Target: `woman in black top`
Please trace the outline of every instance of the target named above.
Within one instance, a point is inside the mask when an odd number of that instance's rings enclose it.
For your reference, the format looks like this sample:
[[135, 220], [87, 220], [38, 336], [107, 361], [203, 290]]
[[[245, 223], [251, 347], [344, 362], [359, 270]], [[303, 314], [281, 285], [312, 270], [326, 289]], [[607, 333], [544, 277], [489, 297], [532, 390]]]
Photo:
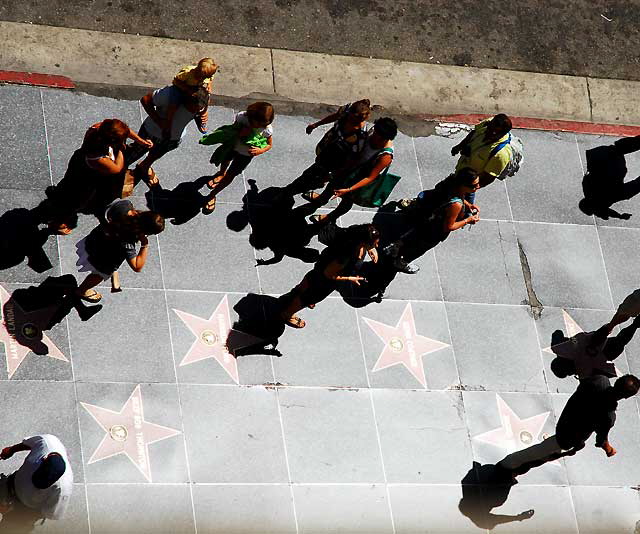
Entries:
[[[105, 220], [86, 237], [77, 244], [79, 258], [77, 265], [81, 267], [80, 271], [90, 271], [87, 276], [77, 289], [77, 295], [85, 301], [95, 303], [100, 301], [102, 296], [93, 288], [108, 278], [126, 261], [134, 272], [140, 272], [146, 262], [148, 245], [148, 235], [156, 235], [164, 230], [164, 218], [155, 212], [135, 210], [132, 203], [125, 199], [119, 199], [110, 204], [105, 213]], [[137, 242], [141, 244], [139, 252], [137, 250]]]
[[361, 282], [366, 281], [364, 277], [352, 274], [358, 261], [363, 259], [366, 251], [374, 262], [378, 259], [376, 248], [379, 244], [380, 235], [378, 230], [370, 223], [360, 225], [353, 225], [345, 229], [321, 254], [313, 269], [306, 274], [301, 283], [288, 293], [285, 297], [286, 305], [281, 313], [281, 317], [286, 324], [295, 328], [302, 328], [306, 325], [305, 321], [294, 314], [306, 307], [312, 308], [319, 302], [323, 300], [338, 287], [338, 282], [350, 282], [359, 286]]

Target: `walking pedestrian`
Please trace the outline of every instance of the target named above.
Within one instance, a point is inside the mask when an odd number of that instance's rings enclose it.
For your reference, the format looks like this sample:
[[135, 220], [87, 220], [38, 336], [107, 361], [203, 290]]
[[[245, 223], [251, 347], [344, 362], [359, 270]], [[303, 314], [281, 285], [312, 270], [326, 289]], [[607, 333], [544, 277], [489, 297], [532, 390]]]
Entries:
[[[237, 113], [232, 128], [236, 130], [226, 143], [214, 152], [213, 162], [215, 157], [220, 157], [220, 169], [207, 184], [211, 190], [202, 209], [203, 214], [211, 214], [215, 209], [217, 195], [232, 182], [235, 177], [241, 174], [255, 157], [265, 153], [273, 147], [273, 129], [271, 125], [275, 115], [273, 106], [267, 102], [254, 102], [248, 106], [246, 111]], [[218, 155], [222, 152], [222, 156]]]
[[[97, 227], [76, 245], [78, 256], [77, 264], [82, 272], [90, 272], [75, 292], [78, 297], [90, 303], [98, 303], [103, 296], [93, 288], [110, 277], [126, 261], [134, 272], [140, 272], [146, 263], [149, 245], [147, 236], [158, 234], [164, 230], [164, 218], [153, 211], [137, 211], [128, 199], [120, 199], [113, 202], [107, 209], [105, 215], [105, 222]], [[140, 243], [140, 251], [136, 246]]]
[[595, 431], [596, 435], [595, 446], [602, 449], [609, 458], [618, 452], [609, 442], [609, 431], [615, 424], [618, 401], [635, 396], [640, 388], [640, 380], [632, 375], [625, 375], [617, 379], [612, 387], [609, 378], [599, 374], [581, 380], [577, 390], [572, 394], [564, 408], [556, 426], [556, 434], [535, 445], [509, 455], [498, 463], [498, 467], [505, 469], [516, 475], [528, 471], [527, 464], [538, 464], [553, 460], [563, 456], [571, 456], [583, 448], [587, 440]]
[[379, 244], [380, 235], [378, 230], [371, 224], [361, 224], [348, 227], [338, 234], [335, 238], [322, 252], [313, 269], [306, 274], [300, 284], [283, 297], [285, 304], [281, 313], [282, 320], [289, 326], [296, 328], [303, 328], [307, 323], [295, 313], [306, 307], [314, 308], [317, 303], [325, 299], [344, 281], [358, 286], [367, 281], [364, 277], [354, 274], [358, 262], [363, 260], [367, 252], [373, 262], [377, 262], [377, 248]]
[[[185, 134], [187, 125], [208, 106], [208, 94], [205, 88], [201, 87], [189, 97], [185, 95], [181, 103], [177, 104], [173, 103], [175, 87], [167, 86], [144, 95], [140, 101], [148, 116], [144, 121], [138, 133], [140, 137], [151, 140], [153, 144], [143, 145], [139, 143], [128, 146], [125, 155], [125, 160], [127, 167], [146, 154], [145, 159], [138, 163], [133, 172], [136, 178], [145, 181], [150, 188], [159, 185], [159, 180], [151, 166], [156, 161], [179, 146]], [[176, 108], [170, 122], [169, 115], [172, 105]]]
[[[511, 176], [518, 171], [523, 159], [521, 141], [510, 133], [512, 128], [511, 118], [504, 114], [499, 114], [490, 119], [486, 119], [477, 124], [471, 132], [458, 144], [451, 149], [451, 156], [460, 155], [456, 167], [456, 171], [466, 167], [472, 168], [480, 176], [480, 188], [485, 187], [497, 179], [504, 180], [507, 176]], [[467, 195], [467, 200], [472, 204], [474, 203], [475, 193]]]
[[325, 223], [334, 222], [351, 209], [354, 203], [354, 195], [358, 190], [371, 185], [375, 181], [387, 173], [394, 157], [393, 141], [397, 134], [397, 125], [393, 119], [386, 117], [376, 119], [372, 130], [368, 132], [364, 145], [361, 151], [351, 159], [337, 177], [329, 183], [322, 193], [318, 194], [314, 193], [309, 196], [309, 208], [312, 212], [329, 202], [333, 198], [339, 198], [340, 202], [337, 208], [326, 215], [311, 215], [310, 220], [315, 223]]
[[81, 147], [75, 151], [70, 160], [64, 176], [58, 184], [47, 190], [48, 199], [42, 204], [41, 212], [52, 231], [62, 235], [68, 235], [77, 224], [77, 217], [80, 212], [97, 214], [102, 211], [106, 205], [119, 196], [124, 182], [124, 174], [126, 167], [124, 153], [126, 140], [131, 139], [135, 145], [146, 151], [153, 147], [153, 142], [148, 139], [133, 132], [126, 123], [118, 119], [106, 119], [91, 126], [85, 134]]
[[303, 198], [308, 201], [312, 198], [310, 191], [324, 186], [330, 178], [331, 174], [340, 170], [351, 160], [357, 157], [363, 148], [367, 138], [368, 131], [366, 123], [371, 113], [371, 105], [367, 98], [342, 106], [335, 112], [314, 123], [309, 124], [306, 128], [306, 133], [310, 134], [317, 128], [323, 125], [333, 123], [332, 127], [326, 132], [316, 147], [316, 158], [313, 164], [304, 171], [302, 175], [285, 187], [281, 193], [292, 196], [303, 193]]
[[415, 199], [402, 199], [399, 203], [400, 208], [409, 215], [415, 224], [397, 240], [385, 248], [384, 252], [394, 258], [394, 266], [398, 271], [408, 274], [414, 274], [419, 271], [419, 267], [405, 260], [405, 256], [410, 255], [411, 244], [420, 240], [426, 240], [437, 243], [443, 241], [452, 232], [468, 225], [472, 225], [480, 220], [478, 206], [469, 202], [465, 197], [475, 192], [479, 187], [479, 175], [472, 169], [467, 167], [459, 170], [437, 184], [433, 189], [421, 192]]
[[1, 475], [0, 480], [0, 510], [3, 514], [9, 512], [16, 501], [29, 508], [37, 510], [47, 519], [60, 519], [64, 516], [73, 488], [73, 475], [65, 447], [57, 437], [49, 434], [32, 436], [15, 445], [3, 448], [0, 454], [0, 459], [7, 460], [20, 451], [30, 451], [20, 468], [8, 476]]

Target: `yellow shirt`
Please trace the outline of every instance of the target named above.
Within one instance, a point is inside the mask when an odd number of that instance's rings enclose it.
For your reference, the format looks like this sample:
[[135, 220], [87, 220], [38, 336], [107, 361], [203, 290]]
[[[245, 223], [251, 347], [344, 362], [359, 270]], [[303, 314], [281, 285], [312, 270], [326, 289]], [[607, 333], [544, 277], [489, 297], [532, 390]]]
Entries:
[[189, 86], [194, 88], [194, 90], [201, 86], [207, 89], [209, 85], [212, 81], [212, 77], [208, 77], [202, 80], [198, 80], [195, 75], [194, 72], [197, 66], [195, 65], [189, 65], [182, 68], [177, 74], [174, 79], [173, 83], [175, 84], [176, 80], [177, 80]]
[[478, 173], [484, 172], [496, 177], [500, 175], [511, 159], [512, 155], [512, 150], [509, 144], [506, 145], [489, 158], [492, 149], [508, 138], [508, 133], [499, 139], [488, 144], [484, 137], [487, 127], [491, 119], [486, 119], [475, 126], [473, 136], [466, 149], [471, 151], [469, 156], [461, 155], [456, 166], [456, 171], [468, 166]]

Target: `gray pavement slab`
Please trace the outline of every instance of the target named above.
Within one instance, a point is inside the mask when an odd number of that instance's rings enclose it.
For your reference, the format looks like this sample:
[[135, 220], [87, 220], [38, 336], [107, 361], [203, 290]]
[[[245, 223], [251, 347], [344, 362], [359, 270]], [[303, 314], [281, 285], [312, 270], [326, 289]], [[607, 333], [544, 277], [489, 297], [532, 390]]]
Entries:
[[393, 532], [393, 528], [389, 510], [387, 494], [383, 485], [334, 486], [328, 485], [320, 485], [308, 486], [294, 486], [294, 495], [297, 503], [299, 532], [308, 534], [336, 532], [351, 532], [358, 531], [379, 534]]
[[286, 484], [274, 485], [206, 485], [196, 484], [193, 488], [194, 509], [198, 531], [223, 534], [235, 532], [262, 534], [296, 533], [296, 524], [292, 504], [293, 500], [291, 488]]
[[[610, 319], [619, 303], [637, 287], [634, 272], [637, 227], [630, 221], [602, 221], [581, 215], [578, 205], [585, 147], [603, 144], [600, 138], [517, 131], [525, 141], [526, 161], [521, 174], [479, 192], [482, 221], [470, 230], [459, 231], [415, 260], [422, 269], [417, 275], [397, 274], [379, 302], [366, 300], [345, 286], [314, 308], [300, 311], [308, 326], [297, 332], [279, 322], [277, 297], [297, 285], [314, 263], [286, 255], [277, 264], [256, 266], [256, 258], [271, 258], [272, 251], [262, 240], [269, 231], [297, 238], [269, 207], [267, 188], [284, 185], [311, 163], [320, 132], [303, 134], [309, 117], [277, 117], [273, 151], [259, 158], [222, 194], [215, 213], [203, 217], [195, 205], [207, 190], [194, 191], [194, 181], [212, 171], [208, 161], [212, 149], [197, 145], [198, 134], [191, 126], [181, 146], [156, 165], [166, 190], [147, 195], [146, 186], [139, 184], [132, 199], [136, 207], [152, 206], [179, 220], [150, 241], [149, 260], [141, 274], [121, 267], [123, 293], [112, 294], [104, 283], [102, 308], [69, 310], [47, 326], [57, 302], [47, 291], [60, 287], [62, 274], [77, 273], [75, 245], [97, 222], [85, 215], [71, 236], [50, 237], [42, 245], [52, 267], [36, 273], [19, 252], [22, 238], [7, 241], [0, 278], [2, 300], [0, 397], [5, 401], [3, 446], [42, 431], [58, 435], [68, 448], [77, 483], [66, 520], [36, 526], [35, 532], [391, 532], [574, 532], [633, 531], [640, 515], [635, 487], [639, 478], [640, 411], [636, 400], [622, 401], [610, 440], [619, 453], [610, 459], [590, 441], [578, 455], [529, 471], [495, 503], [487, 485], [468, 484], [469, 477], [512, 452], [550, 436], [564, 404], [577, 383], [574, 378], [559, 379], [550, 371], [552, 335], [558, 329], [568, 336], [594, 330]], [[0, 110], [0, 126], [13, 123], [17, 109], [36, 126], [15, 131], [15, 145], [28, 154], [36, 182], [14, 182], [23, 164], [6, 157], [0, 182], [0, 216], [39, 204], [50, 181], [49, 164], [60, 175], [84, 128], [96, 120], [116, 114], [134, 123], [139, 104], [46, 90], [0, 88], [9, 95]], [[411, 196], [443, 179], [456, 165], [449, 152], [456, 140], [437, 136], [401, 137], [394, 167], [404, 177], [390, 199]], [[403, 214], [354, 209], [340, 220], [341, 226], [372, 221], [382, 229], [384, 244], [396, 238], [407, 221]], [[640, 372], [640, 338], [632, 339], [615, 362], [618, 373]], [[210, 108], [210, 128], [232, 121], [234, 109]], [[35, 341], [13, 342], [10, 333], [37, 324]], [[636, 153], [626, 155], [630, 175], [640, 170]], [[5, 474], [18, 468], [18, 456], [3, 465]], [[304, 243], [317, 253], [323, 246], [312, 236]], [[634, 212], [636, 197], [622, 206]], [[518, 514], [533, 508], [530, 519]]]

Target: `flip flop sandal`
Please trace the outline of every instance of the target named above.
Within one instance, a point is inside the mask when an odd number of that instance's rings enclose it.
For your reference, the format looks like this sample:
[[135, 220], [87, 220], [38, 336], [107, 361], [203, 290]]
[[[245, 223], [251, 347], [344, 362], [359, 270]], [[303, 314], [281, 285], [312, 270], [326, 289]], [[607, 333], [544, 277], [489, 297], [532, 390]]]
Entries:
[[205, 205], [202, 209], [202, 213], [206, 215], [211, 214], [215, 210], [216, 204], [216, 197], [212, 197], [214, 198], [209, 199]]
[[312, 202], [317, 199], [320, 195], [314, 191], [309, 191], [301, 194], [301, 198], [306, 201], [308, 202]]
[[81, 295], [79, 295], [79, 298], [87, 302], [92, 303], [98, 303], [102, 299], [102, 295], [96, 291], [94, 290], [90, 290], [89, 292]]
[[288, 326], [298, 329], [304, 328], [306, 325], [305, 321], [299, 317], [295, 315], [285, 320], [285, 324]]
[[206, 183], [207, 187], [211, 190], [215, 189], [215, 188], [222, 180], [222, 175], [218, 174], [215, 174], [213, 178]]
[[314, 309], [316, 306], [316, 304], [309, 304], [307, 307], [310, 309]]
[[312, 223], [317, 225], [322, 224], [326, 222], [326, 218], [321, 215], [313, 215], [309, 217], [309, 221]]
[[51, 225], [48, 225], [50, 230], [58, 235], [68, 235], [72, 233], [72, 228], [69, 227], [65, 224], [61, 224], [57, 225], [53, 224], [49, 224]]

